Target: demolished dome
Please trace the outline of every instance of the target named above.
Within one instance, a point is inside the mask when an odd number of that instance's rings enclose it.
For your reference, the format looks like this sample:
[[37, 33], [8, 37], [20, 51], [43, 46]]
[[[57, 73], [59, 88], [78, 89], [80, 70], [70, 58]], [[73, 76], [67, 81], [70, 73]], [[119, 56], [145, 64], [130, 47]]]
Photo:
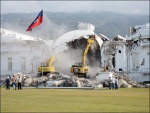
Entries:
[[67, 49], [68, 49], [67, 44], [67, 43], [76, 39], [78, 39], [82, 36], [86, 35], [90, 35], [95, 34], [92, 30], [73, 30], [75, 31], [71, 31], [67, 33], [66, 33], [60, 37], [54, 42], [53, 47], [55, 51], [62, 52]]
[[[83, 53], [86, 47], [87, 43], [87, 39], [89, 39], [91, 35], [95, 35], [96, 42], [95, 40], [88, 49], [86, 55], [85, 57], [84, 55], [84, 59], [86, 59], [86, 65], [93, 68], [96, 67], [100, 67], [101, 61], [101, 55], [100, 48], [103, 42], [101, 38], [97, 35], [94, 32], [93, 25], [92, 25], [88, 23], [78, 23], [77, 28], [77, 29], [66, 33], [57, 39], [53, 44], [53, 50], [58, 62], [59, 62], [59, 65], [56, 65], [58, 71], [64, 73], [70, 74], [70, 70], [67, 69], [71, 67], [71, 66], [75, 64], [77, 65], [81, 64], [82, 66], [83, 57]], [[64, 64], [64, 61], [68, 61], [66, 62]], [[66, 71], [67, 70], [69, 71]]]
[[[88, 51], [87, 56], [86, 64], [90, 67], [100, 67], [100, 61], [101, 57], [100, 48], [103, 42], [99, 36], [95, 34], [92, 30], [73, 30], [75, 31], [71, 31], [67, 33], [66, 33], [60, 37], [55, 41], [53, 45], [53, 48], [56, 54], [57, 52], [59, 55], [59, 57], [61, 53], [65, 53], [69, 58], [66, 60], [69, 62], [69, 60], [68, 59], [73, 60], [71, 62], [81, 62], [83, 55], [82, 57], [83, 52], [86, 47], [87, 43], [87, 38], [88, 40], [90, 35], [95, 35], [96, 39], [96, 40], [91, 46]], [[71, 63], [73, 64], [75, 63]], [[62, 67], [64, 67], [63, 65]]]

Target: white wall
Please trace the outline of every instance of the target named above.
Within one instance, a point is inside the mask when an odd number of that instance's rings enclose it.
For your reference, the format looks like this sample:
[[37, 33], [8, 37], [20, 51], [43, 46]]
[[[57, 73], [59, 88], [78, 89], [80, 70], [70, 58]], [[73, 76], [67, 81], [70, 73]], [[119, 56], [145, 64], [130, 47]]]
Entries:
[[[117, 50], [115, 54], [115, 71], [118, 72], [126, 71], [126, 57], [125, 46], [121, 47], [123, 46], [116, 46]], [[120, 52], [120, 53], [119, 54], [119, 52]]]
[[128, 74], [129, 77], [133, 80], [134, 80], [138, 82], [149, 81], [149, 79], [150, 75], [146, 75], [142, 73], [138, 72], [132, 72]]
[[[137, 72], [142, 72], [143, 69], [148, 69], [150, 65], [149, 64], [150, 60], [149, 57], [150, 57], [148, 53], [149, 53], [149, 47], [144, 47], [138, 46], [135, 51], [131, 51], [130, 49], [128, 56], [129, 54], [128, 58], [129, 56], [130, 60], [128, 62], [130, 66], [129, 67], [130, 72], [135, 72], [137, 69]], [[138, 65], [138, 68], [134, 69], [133, 70], [134, 65], [133, 67], [134, 63], [133, 65], [134, 62], [133, 60], [135, 60], [133, 58], [135, 57], [136, 60], [137, 58], [135, 66], [136, 65]], [[141, 64], [143, 60], [144, 58], [145, 60], [145, 61], [144, 65], [141, 65]], [[135, 56], [136, 54], [136, 58]]]
[[[139, 59], [140, 63], [139, 61], [140, 65], [139, 71], [140, 70], [142, 72], [144, 72], [144, 69], [146, 71], [147, 70], [148, 71], [150, 67], [150, 58], [149, 51], [150, 53], [149, 49], [150, 51], [149, 47], [141, 47], [141, 51], [139, 55], [140, 55], [140, 61]], [[141, 65], [141, 64], [143, 60], [144, 58], [145, 60], [145, 61], [144, 65]]]
[[[128, 66], [129, 72], [127, 72], [129, 77], [137, 81], [141, 82], [145, 81], [149, 81], [150, 75], [150, 70], [149, 72], [150, 64], [150, 60], [149, 51], [150, 53], [149, 48], [149, 46], [137, 46], [137, 47], [134, 51], [128, 50], [127, 53], [128, 56], [126, 57], [130, 58], [126, 61], [128, 61]], [[134, 66], [134, 64], [132, 63], [136, 62], [135, 65], [138, 65], [138, 68], [133, 68]], [[144, 65], [141, 65], [141, 64], [143, 60], [144, 58], [145, 60], [145, 61]], [[134, 56], [136, 60], [137, 59], [136, 61], [133, 61], [134, 59], [133, 60]]]
[[[41, 65], [40, 64], [42, 60], [41, 61], [42, 57], [41, 50], [36, 50], [38, 51], [33, 52], [35, 51], [29, 52], [31, 51], [26, 52], [22, 51], [23, 52], [14, 52], [16, 51], [8, 52], [2, 52], [1, 55], [1, 74], [2, 76], [8, 74], [12, 75], [14, 73], [21, 72], [26, 74], [27, 73], [31, 73], [32, 71], [32, 62], [33, 64], [33, 70], [36, 74], [37, 72], [37, 67]], [[26, 60], [26, 69], [24, 70], [23, 71], [21, 66], [22, 58], [22, 57], [25, 57], [26, 58], [25, 62]], [[8, 70], [8, 57], [11, 57], [12, 59], [12, 70]], [[44, 58], [43, 60], [45, 60]], [[36, 58], [38, 59], [35, 59]]]
[[[1, 58], [1, 74], [3, 75], [8, 74], [12, 74], [18, 72], [22, 72], [22, 70], [25, 74], [27, 72], [25, 71], [30, 71], [30, 67], [28, 65], [29, 59], [28, 61], [28, 56], [27, 55], [23, 55], [19, 53], [14, 52], [4, 53], [3, 51]], [[22, 62], [21, 57], [25, 57], [26, 59], [26, 66], [27, 68], [24, 72], [21, 68], [21, 60]], [[12, 70], [8, 70], [8, 57], [11, 57], [12, 59]]]

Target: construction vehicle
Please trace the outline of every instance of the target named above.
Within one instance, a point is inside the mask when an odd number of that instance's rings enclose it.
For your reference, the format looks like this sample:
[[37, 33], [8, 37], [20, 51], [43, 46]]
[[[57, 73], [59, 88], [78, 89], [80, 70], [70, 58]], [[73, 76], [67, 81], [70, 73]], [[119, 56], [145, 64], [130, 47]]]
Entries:
[[53, 65], [54, 60], [55, 62], [55, 57], [51, 57], [48, 61], [49, 62], [44, 63], [43, 61], [40, 67], [38, 67], [38, 71], [40, 75], [46, 75], [46, 76], [50, 73], [54, 74], [58, 74], [58, 71], [57, 73], [54, 66]]
[[95, 35], [90, 35], [89, 40], [88, 38], [86, 47], [83, 52], [82, 57], [82, 63], [80, 63], [73, 65], [72, 66], [70, 70], [72, 73], [75, 73], [73, 74], [79, 77], [82, 77], [87, 78], [87, 74], [90, 70], [86, 63], [86, 56], [90, 47], [93, 42], [95, 42]]

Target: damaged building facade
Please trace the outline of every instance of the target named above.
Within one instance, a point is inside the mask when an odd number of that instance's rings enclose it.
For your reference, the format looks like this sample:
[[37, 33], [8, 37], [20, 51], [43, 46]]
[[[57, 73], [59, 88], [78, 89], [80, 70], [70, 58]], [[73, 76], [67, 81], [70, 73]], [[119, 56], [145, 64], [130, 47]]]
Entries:
[[126, 73], [128, 77], [139, 82], [148, 81], [150, 81], [150, 63], [149, 65], [150, 59], [149, 60], [150, 50], [150, 42], [149, 27], [149, 23], [147, 23], [143, 25], [138, 25], [134, 27], [130, 28], [130, 34], [129, 36], [125, 38], [117, 34], [115, 37], [116, 38], [111, 39], [111, 40], [105, 36], [101, 34], [100, 35], [100, 36], [103, 40], [102, 50], [101, 56], [102, 54], [102, 65], [103, 69], [105, 64], [106, 66], [108, 71], [112, 71], [120, 73]]
[[60, 37], [53, 43], [53, 41], [47, 41], [37, 38], [31, 37], [24, 35], [12, 32], [7, 30], [1, 29], [1, 35], [2, 39], [1, 44], [1, 75], [7, 75], [5, 74], [11, 75], [18, 72], [27, 73], [32, 73], [37, 74], [37, 69], [41, 64], [42, 61], [46, 61], [52, 56], [56, 56], [56, 63], [55, 67], [57, 71], [72, 76], [70, 72], [70, 67], [74, 64], [82, 61], [82, 55], [83, 51], [86, 46], [87, 40], [89, 35], [96, 35], [96, 42], [91, 46], [87, 55], [87, 65], [91, 68], [91, 72], [95, 75], [99, 72], [103, 72], [105, 67], [107, 72], [113, 72], [125, 74], [132, 79], [138, 81], [138, 82], [149, 81], [150, 74], [149, 69], [149, 57], [150, 53], [149, 48], [150, 39], [149, 32], [149, 23], [143, 25], [139, 25], [134, 27], [130, 30], [130, 36], [123, 37], [118, 34], [112, 39], [108, 38], [102, 34], [98, 35], [94, 33], [95, 28], [96, 27], [89, 23], [84, 23], [80, 22], [82, 23], [78, 23], [76, 30], [71, 31], [66, 33]]
[[[130, 35], [125, 37], [123, 37], [118, 34], [113, 38], [108, 38], [104, 35], [102, 34], [96, 35], [98, 36], [100, 40], [98, 43], [98, 47], [94, 49], [96, 53], [95, 54], [93, 50], [91, 54], [89, 50], [88, 60], [90, 60], [90, 66], [96, 68], [91, 64], [93, 63], [94, 65], [96, 61], [97, 62], [96, 67], [100, 67], [102, 69], [97, 69], [94, 71], [103, 71], [105, 65], [106, 67], [108, 72], [116, 72], [121, 74], [125, 74], [132, 79], [138, 81], [138, 82], [149, 81], [150, 76], [149, 67], [149, 54], [150, 50], [149, 49], [150, 44], [149, 27], [149, 23], [148, 23], [141, 25], [137, 25], [133, 27], [132, 28], [132, 32], [130, 28]], [[94, 31], [95, 27], [93, 25], [84, 23], [79, 23], [76, 30], [72, 31], [69, 32], [61, 36], [54, 44], [58, 45], [61, 45], [57, 47], [62, 49], [58, 49], [66, 52], [70, 49], [69, 53], [71, 54], [72, 51], [72, 54], [74, 49], [74, 54], [81, 53], [79, 56], [81, 57], [82, 56], [82, 52], [85, 47], [87, 38], [85, 38], [87, 34], [88, 35], [95, 34]], [[79, 47], [81, 51], [76, 51]], [[95, 59], [93, 60], [89, 59], [91, 58]], [[57, 44], [58, 42], [62, 42], [58, 44]], [[74, 57], [73, 55], [72, 58]], [[79, 60], [78, 58], [77, 61]]]
[[[41, 66], [40, 62], [43, 62], [41, 61], [47, 58], [45, 57], [50, 55], [46, 52], [49, 51], [50, 51], [50, 45], [52, 45], [52, 43], [51, 41], [47, 41], [47, 42], [39, 38], [37, 38], [22, 34], [11, 31], [5, 29], [1, 29], [1, 77], [8, 75], [12, 76], [14, 73], [21, 72], [25, 74], [28, 74], [37, 73], [37, 69], [40, 64]], [[41, 55], [44, 54], [44, 56]]]
[[107, 70], [111, 72], [111, 71], [120, 72], [126, 71], [126, 39], [121, 36], [117, 34], [115, 37], [116, 38], [110, 39], [109, 39], [105, 36], [101, 34], [100, 33], [100, 37], [104, 40], [102, 47], [102, 66], [104, 69], [104, 64], [106, 66]]
[[150, 81], [150, 36], [149, 31], [150, 33], [149, 26], [150, 28], [149, 23], [148, 23], [141, 25], [137, 25], [134, 27], [130, 28], [130, 35], [131, 36], [127, 37], [127, 48], [126, 52], [127, 58], [127, 74], [132, 78], [138, 81]]

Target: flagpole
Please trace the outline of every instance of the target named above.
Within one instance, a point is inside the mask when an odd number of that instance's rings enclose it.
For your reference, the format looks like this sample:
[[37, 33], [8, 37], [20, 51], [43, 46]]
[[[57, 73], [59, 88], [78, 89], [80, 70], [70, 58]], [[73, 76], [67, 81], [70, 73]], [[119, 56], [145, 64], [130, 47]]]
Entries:
[[42, 43], [42, 77], [43, 75], [43, 41]]
[[[26, 31], [27, 32], [28, 31], [32, 31], [32, 29], [38, 26], [42, 23], [43, 19], [43, 8], [36, 18], [31, 24]], [[43, 43], [42, 41], [42, 47], [41, 45], [42, 49], [41, 47], [42, 51], [42, 77], [43, 75]], [[34, 34], [33, 33], [33, 35], [34, 35]], [[31, 40], [31, 39], [30, 38], [30, 40]]]

